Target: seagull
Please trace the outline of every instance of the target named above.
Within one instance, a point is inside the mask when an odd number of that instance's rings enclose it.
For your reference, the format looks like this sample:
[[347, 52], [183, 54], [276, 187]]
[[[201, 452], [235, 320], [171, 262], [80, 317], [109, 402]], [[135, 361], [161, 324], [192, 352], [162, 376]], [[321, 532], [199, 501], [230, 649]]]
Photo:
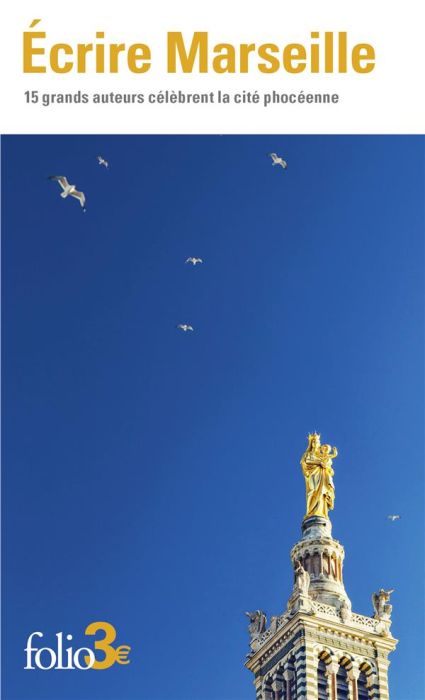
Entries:
[[196, 266], [196, 264], [201, 263], [202, 265], [203, 261], [201, 258], [190, 257], [186, 259], [185, 263], [192, 263], [193, 266]]
[[281, 165], [284, 170], [288, 167], [286, 161], [275, 153], [269, 153], [270, 157], [271, 157], [273, 162], [273, 166], [277, 165]]
[[393, 522], [401, 518], [401, 516], [397, 514], [393, 514], [395, 515], [387, 515], [387, 519], [391, 520]]
[[49, 179], [55, 181], [59, 183], [63, 191], [60, 196], [64, 198], [68, 197], [69, 195], [79, 200], [81, 207], [83, 207], [83, 211], [86, 211], [84, 207], [85, 203], [85, 197], [84, 193], [77, 190], [75, 185], [70, 185], [66, 177], [64, 176], [50, 176]]
[[178, 323], [177, 328], [180, 329], [185, 332], [194, 330], [192, 326], [187, 324], [179, 324]]
[[110, 167], [109, 166], [109, 164], [102, 156], [98, 155], [97, 158], [99, 165], [103, 165], [106, 168]]

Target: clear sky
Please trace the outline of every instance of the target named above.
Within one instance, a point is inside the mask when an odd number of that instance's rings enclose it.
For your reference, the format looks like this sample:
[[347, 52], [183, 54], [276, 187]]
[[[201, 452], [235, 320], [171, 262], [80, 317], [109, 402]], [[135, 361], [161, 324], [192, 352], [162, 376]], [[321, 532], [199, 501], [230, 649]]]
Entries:
[[[335, 467], [336, 502], [332, 517], [334, 535], [345, 547], [344, 581], [355, 612], [372, 614], [371, 593], [381, 587], [393, 589], [393, 634], [401, 641], [390, 659], [391, 700], [423, 700], [424, 574], [424, 139], [420, 137], [290, 137], [281, 135], [245, 137], [8, 137], [3, 139], [3, 406], [4, 700], [247, 700], [255, 697], [251, 676], [243, 665], [248, 646], [246, 610], [263, 609], [270, 615], [283, 612], [292, 587], [289, 550], [299, 537], [306, 492], [299, 462], [310, 430], [340, 449]], [[26, 639], [31, 632], [41, 630], [49, 647], [56, 632], [73, 633], [75, 646], [85, 646], [84, 628], [95, 620], [108, 620], [118, 629], [117, 643], [132, 645], [131, 664], [102, 671], [24, 671]], [[59, 186], [46, 177], [62, 173], [87, 194], [86, 214], [75, 199], [61, 199]], [[271, 164], [268, 153], [275, 150], [289, 161], [287, 172]], [[203, 266], [184, 265], [188, 255], [203, 257]], [[98, 153], [110, 161], [109, 171], [96, 164]], [[194, 333], [177, 331], [177, 323], [193, 324]], [[401, 521], [389, 523], [388, 513], [401, 513]]]

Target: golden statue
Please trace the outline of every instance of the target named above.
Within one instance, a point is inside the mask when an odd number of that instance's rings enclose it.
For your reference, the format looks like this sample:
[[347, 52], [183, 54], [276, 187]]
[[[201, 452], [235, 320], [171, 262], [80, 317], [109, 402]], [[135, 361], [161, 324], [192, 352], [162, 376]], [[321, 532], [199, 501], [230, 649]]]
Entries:
[[334, 472], [332, 468], [332, 460], [337, 457], [337, 449], [333, 448], [329, 445], [320, 445], [320, 434], [314, 433], [308, 436], [308, 446], [301, 459], [301, 463], [306, 484], [306, 495], [307, 505], [305, 518], [312, 516], [319, 516], [328, 518], [328, 510], [333, 510], [335, 493], [333, 478]]

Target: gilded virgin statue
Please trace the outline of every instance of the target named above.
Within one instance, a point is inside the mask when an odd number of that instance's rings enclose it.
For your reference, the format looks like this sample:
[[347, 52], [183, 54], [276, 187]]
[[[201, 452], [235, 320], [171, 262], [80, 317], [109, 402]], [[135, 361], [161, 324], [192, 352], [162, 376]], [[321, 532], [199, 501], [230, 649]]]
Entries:
[[308, 435], [308, 446], [301, 459], [301, 463], [306, 484], [306, 497], [307, 505], [305, 518], [316, 515], [328, 518], [328, 510], [332, 510], [334, 506], [335, 489], [332, 477], [334, 473], [332, 466], [332, 460], [336, 458], [338, 453], [336, 448], [333, 448], [329, 445], [321, 445], [320, 440], [320, 435], [314, 433]]

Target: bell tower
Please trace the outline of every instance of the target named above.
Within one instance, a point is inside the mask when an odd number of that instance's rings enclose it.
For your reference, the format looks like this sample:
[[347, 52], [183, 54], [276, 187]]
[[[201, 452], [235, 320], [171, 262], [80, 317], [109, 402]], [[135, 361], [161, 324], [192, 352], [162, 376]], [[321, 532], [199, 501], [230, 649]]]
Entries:
[[300, 460], [306, 485], [306, 513], [302, 522], [301, 538], [293, 547], [290, 554], [293, 570], [293, 588], [284, 614], [272, 616], [268, 626], [265, 613], [260, 610], [249, 613], [250, 652], [245, 665], [253, 673], [257, 700], [389, 700], [387, 673], [389, 653], [395, 649], [397, 642], [390, 633], [392, 606], [388, 603], [392, 590], [381, 589], [372, 596], [374, 615], [369, 617], [353, 612], [343, 581], [344, 547], [332, 537], [332, 527], [328, 512], [334, 505], [333, 461], [338, 455], [336, 448], [320, 444], [320, 435], [314, 433], [308, 436], [308, 446]]

